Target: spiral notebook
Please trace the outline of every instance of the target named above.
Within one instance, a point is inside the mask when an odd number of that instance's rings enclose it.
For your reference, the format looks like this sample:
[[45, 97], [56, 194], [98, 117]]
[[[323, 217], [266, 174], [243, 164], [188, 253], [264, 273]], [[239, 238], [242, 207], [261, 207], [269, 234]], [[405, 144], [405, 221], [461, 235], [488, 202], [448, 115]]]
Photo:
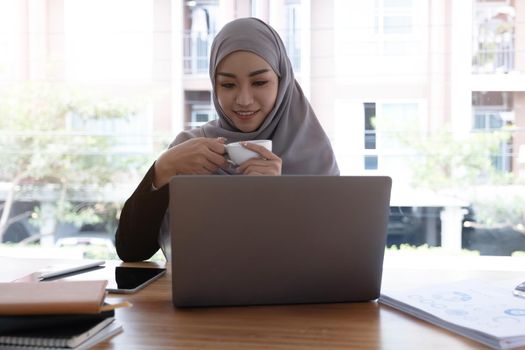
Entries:
[[0, 336], [0, 349], [5, 350], [38, 350], [42, 349], [49, 350], [83, 350], [88, 349], [101, 342], [106, 340], [122, 331], [122, 326], [112, 318], [108, 318], [88, 328], [87, 324], [82, 327], [73, 326], [65, 328], [53, 329], [44, 329], [39, 331], [27, 332], [23, 334], [15, 335]]

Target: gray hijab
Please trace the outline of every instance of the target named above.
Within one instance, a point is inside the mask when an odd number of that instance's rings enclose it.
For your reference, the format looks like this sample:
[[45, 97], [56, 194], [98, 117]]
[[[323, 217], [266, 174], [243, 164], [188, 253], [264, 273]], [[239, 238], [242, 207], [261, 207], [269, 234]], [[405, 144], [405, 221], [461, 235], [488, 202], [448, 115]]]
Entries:
[[[255, 18], [241, 18], [228, 23], [215, 37], [211, 48], [209, 73], [213, 88], [213, 101], [219, 116], [218, 120], [211, 121], [199, 128], [184, 131], [175, 138], [174, 145], [195, 137], [225, 137], [228, 143], [239, 141], [259, 139], [272, 139], [272, 151], [282, 159], [282, 174], [302, 174], [339, 175], [339, 169], [331, 145], [314, 112], [294, 77], [291, 63], [286, 53], [284, 45], [277, 32], [263, 21]], [[215, 72], [218, 65], [227, 55], [236, 51], [248, 51], [256, 54], [265, 60], [272, 68], [279, 78], [279, 85], [275, 105], [259, 128], [253, 132], [245, 133], [237, 129], [223, 111], [218, 102], [215, 92]], [[220, 173], [231, 173], [230, 169], [221, 169]]]

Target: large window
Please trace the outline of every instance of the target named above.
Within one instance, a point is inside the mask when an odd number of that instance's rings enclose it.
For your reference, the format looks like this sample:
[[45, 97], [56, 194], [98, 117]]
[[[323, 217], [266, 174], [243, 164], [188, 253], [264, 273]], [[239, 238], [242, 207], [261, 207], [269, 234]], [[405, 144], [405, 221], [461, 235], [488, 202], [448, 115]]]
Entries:
[[[473, 132], [489, 135], [506, 130], [512, 133], [515, 122], [515, 114], [513, 110], [513, 93], [504, 91], [499, 92], [473, 92]], [[496, 170], [508, 173], [512, 173], [512, 138], [508, 138], [500, 141], [499, 146], [492, 151], [491, 158], [491, 162]]]
[[301, 70], [301, 28], [301, 7], [300, 0], [287, 0], [285, 4], [285, 20], [286, 26], [284, 30], [284, 43], [291, 61], [294, 71], [298, 74]]
[[416, 27], [414, 10], [415, 6], [413, 0], [376, 0], [376, 12], [374, 20], [374, 32], [381, 39], [383, 47], [383, 53], [388, 54], [398, 55], [408, 52], [412, 52], [416, 48], [413, 44]]
[[67, 129], [74, 134], [82, 135], [88, 134], [108, 138], [112, 138], [113, 140], [110, 150], [116, 153], [122, 153], [126, 154], [133, 153], [138, 154], [151, 152], [153, 148], [152, 135], [152, 126], [151, 113], [144, 112], [139, 114], [133, 114], [127, 115], [122, 118], [108, 118], [100, 119], [84, 118], [74, 114], [68, 115], [66, 119]]
[[375, 33], [392, 34], [407, 34], [412, 33], [414, 29], [413, 27], [412, 0], [376, 0], [376, 5], [377, 11], [375, 19]]
[[183, 34], [184, 50], [184, 72], [187, 74], [206, 74], [208, 70], [208, 63], [209, 53], [212, 41], [217, 31], [218, 23], [218, 1], [202, 0], [196, 1], [185, 1], [184, 13], [185, 17], [185, 25]]
[[[376, 150], [376, 129], [375, 125], [376, 107], [376, 103], [364, 103], [365, 133], [364, 138], [364, 150]], [[366, 170], [374, 170], [378, 169], [378, 156], [365, 154], [364, 157], [364, 166]]]
[[189, 119], [185, 124], [185, 128], [189, 129], [198, 127], [204, 124], [217, 118], [217, 113], [213, 107], [213, 103], [211, 99], [211, 95], [209, 91], [187, 91], [185, 95], [186, 104], [186, 108], [188, 111]]
[[32, 246], [43, 251], [63, 244], [70, 237], [84, 256], [99, 238], [105, 239], [102, 250], [111, 244], [121, 208], [148, 168], [181, 130], [198, 127], [217, 118], [208, 71], [210, 46], [216, 33], [232, 18], [255, 16], [272, 25], [280, 33], [300, 84], [331, 141], [343, 175], [389, 175], [394, 180], [389, 245], [433, 246], [460, 254], [462, 249], [490, 255], [510, 255], [525, 251], [525, 63], [523, 45], [525, 41], [524, 0], [431, 1], [427, 0], [378, 0], [358, 2], [343, 0], [226, 0], [142, 1], [108, 0], [20, 1], [0, 0], [0, 226], [1, 250]]
[[475, 19], [473, 34], [473, 60], [472, 71], [475, 73], [507, 73], [513, 71], [515, 67], [515, 20], [516, 16], [515, 9], [510, 4], [510, 2], [494, 1], [480, 2], [476, 4], [474, 13]]

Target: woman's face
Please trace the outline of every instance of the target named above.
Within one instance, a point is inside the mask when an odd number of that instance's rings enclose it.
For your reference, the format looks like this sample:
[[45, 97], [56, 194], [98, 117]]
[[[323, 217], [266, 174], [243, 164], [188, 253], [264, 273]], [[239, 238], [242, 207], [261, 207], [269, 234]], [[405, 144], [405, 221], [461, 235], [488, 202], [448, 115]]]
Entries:
[[215, 76], [216, 94], [219, 104], [222, 109], [231, 120], [237, 128], [243, 132], [251, 132], [258, 129], [275, 104], [278, 88], [278, 77], [267, 62], [259, 56], [253, 53], [245, 51], [236, 51], [225, 57], [218, 65]]

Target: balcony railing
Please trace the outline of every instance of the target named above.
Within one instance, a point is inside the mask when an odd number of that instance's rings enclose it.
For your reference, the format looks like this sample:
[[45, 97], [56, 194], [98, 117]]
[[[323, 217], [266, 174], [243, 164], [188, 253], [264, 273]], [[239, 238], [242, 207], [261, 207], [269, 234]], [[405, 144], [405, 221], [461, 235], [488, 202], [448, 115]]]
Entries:
[[188, 30], [183, 33], [183, 52], [184, 74], [206, 74], [208, 71], [208, 62], [211, 45], [215, 35], [214, 33], [206, 34], [194, 32]]
[[507, 38], [499, 37], [495, 41], [479, 43], [479, 49], [474, 53], [473, 60], [473, 68], [472, 66], [473, 73], [507, 73], [514, 70], [515, 60], [514, 38], [506, 37]]

